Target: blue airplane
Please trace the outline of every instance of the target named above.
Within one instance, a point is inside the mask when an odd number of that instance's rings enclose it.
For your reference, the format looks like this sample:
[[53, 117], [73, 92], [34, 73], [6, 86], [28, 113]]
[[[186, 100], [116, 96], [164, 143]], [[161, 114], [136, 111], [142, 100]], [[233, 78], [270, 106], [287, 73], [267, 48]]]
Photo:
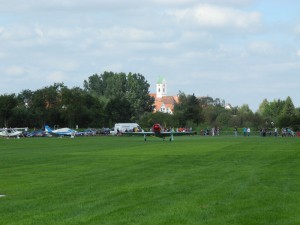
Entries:
[[58, 136], [62, 137], [63, 136], [67, 136], [74, 137], [76, 135], [77, 131], [66, 127], [67, 128], [62, 128], [54, 130], [53, 130], [47, 125], [45, 126], [45, 130], [48, 134], [49, 133], [54, 136]]

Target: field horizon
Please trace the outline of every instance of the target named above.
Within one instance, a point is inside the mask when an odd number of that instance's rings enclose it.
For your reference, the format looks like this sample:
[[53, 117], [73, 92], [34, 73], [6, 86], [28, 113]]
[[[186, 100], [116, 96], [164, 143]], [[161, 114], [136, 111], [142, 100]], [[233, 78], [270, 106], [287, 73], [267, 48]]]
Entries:
[[231, 225], [270, 224], [274, 225], [289, 224], [300, 224], [300, 165], [299, 138], [251, 137], [203, 137], [197, 136], [176, 137], [174, 143], [157, 138], [148, 138], [146, 143], [141, 137], [103, 137], [43, 138], [0, 139], [0, 197], [0, 224], [10, 225], [45, 224], [108, 224], [171, 224], [188, 224]]

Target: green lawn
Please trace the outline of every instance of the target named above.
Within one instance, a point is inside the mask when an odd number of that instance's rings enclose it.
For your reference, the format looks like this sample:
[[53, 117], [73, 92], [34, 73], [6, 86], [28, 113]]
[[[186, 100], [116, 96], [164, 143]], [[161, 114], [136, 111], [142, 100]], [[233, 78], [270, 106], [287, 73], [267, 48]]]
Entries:
[[55, 224], [75, 225], [108, 224], [122, 225], [145, 224], [151, 225], [168, 224], [173, 225], [180, 224], [241, 225], [256, 224], [272, 225], [287, 224], [291, 225], [300, 224], [300, 138], [222, 137], [202, 137], [175, 137], [175, 142], [163, 141], [157, 138], [149, 138], [145, 143], [142, 137], [81, 137], [72, 139], [68, 138], [0, 139], [0, 195], [7, 195], [0, 198], [0, 224], [36, 225]]

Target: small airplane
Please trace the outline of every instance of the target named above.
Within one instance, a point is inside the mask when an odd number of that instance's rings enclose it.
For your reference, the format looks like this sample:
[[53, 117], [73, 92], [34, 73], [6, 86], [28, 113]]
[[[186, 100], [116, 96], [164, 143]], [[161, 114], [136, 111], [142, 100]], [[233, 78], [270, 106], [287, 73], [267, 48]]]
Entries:
[[170, 137], [169, 141], [174, 141], [174, 136], [192, 135], [195, 135], [196, 133], [195, 131], [189, 132], [188, 131], [184, 132], [174, 132], [173, 130], [169, 131], [164, 131], [162, 126], [159, 124], [154, 124], [151, 129], [151, 131], [147, 132], [141, 131], [143, 132], [126, 132], [122, 134], [129, 135], [137, 135], [144, 136], [144, 141], [147, 141], [147, 135], [153, 135], [157, 137], [164, 139], [162, 140], [164, 141], [166, 137]]
[[0, 137], [20, 137], [22, 135], [22, 131], [19, 131], [13, 128], [2, 128], [4, 129], [0, 129]]
[[67, 136], [74, 137], [77, 131], [66, 127], [67, 128], [62, 128], [54, 130], [53, 130], [47, 125], [45, 126], [45, 130], [48, 134], [49, 133], [54, 136], [58, 136], [60, 137]]

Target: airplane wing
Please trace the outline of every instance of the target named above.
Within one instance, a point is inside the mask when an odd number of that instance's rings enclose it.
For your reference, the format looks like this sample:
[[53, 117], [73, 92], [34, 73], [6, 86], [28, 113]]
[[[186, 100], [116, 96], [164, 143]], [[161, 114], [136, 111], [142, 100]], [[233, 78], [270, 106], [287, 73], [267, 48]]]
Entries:
[[135, 136], [135, 135], [139, 136], [143, 136], [145, 141], [147, 140], [146, 136], [151, 135], [152, 135], [156, 136], [155, 132], [150, 132], [152, 131], [148, 132], [144, 132], [144, 131], [142, 132], [126, 132], [122, 133], [122, 135]]
[[191, 135], [195, 135], [196, 133], [196, 131], [192, 131], [194, 132], [161, 132], [162, 135], [169, 136], [173, 135], [174, 136], [178, 136]]
[[194, 132], [126, 132], [122, 134], [125, 135], [131, 135], [144, 136], [144, 140], [146, 141], [146, 136], [152, 135], [158, 137], [165, 139], [165, 137], [170, 137], [170, 141], [172, 141], [174, 140], [173, 136], [179, 136], [190, 135], [194, 135], [196, 134], [195, 130]]
[[[193, 135], [197, 134], [197, 132], [195, 131], [191, 132], [160, 132], [159, 134], [166, 136], [170, 136], [172, 135], [176, 136]], [[121, 134], [126, 135], [135, 135], [142, 136], [146, 134], [147, 135], [154, 135], [158, 133], [152, 132], [125, 132]]]
[[164, 141], [165, 139], [165, 137], [170, 137], [170, 141], [174, 141], [174, 136], [176, 136], [193, 135], [197, 133], [195, 131], [189, 132], [185, 131], [181, 132], [176, 132], [172, 129], [171, 131], [164, 131], [163, 127], [159, 124], [154, 124], [150, 132], [143, 132], [145, 131], [139, 132], [126, 132], [122, 134], [125, 135], [135, 135], [144, 136], [144, 140], [146, 141], [146, 136], [148, 135], [152, 135], [163, 139]]
[[125, 132], [121, 134], [123, 135], [134, 136], [132, 135], [142, 136], [155, 135], [155, 132]]

